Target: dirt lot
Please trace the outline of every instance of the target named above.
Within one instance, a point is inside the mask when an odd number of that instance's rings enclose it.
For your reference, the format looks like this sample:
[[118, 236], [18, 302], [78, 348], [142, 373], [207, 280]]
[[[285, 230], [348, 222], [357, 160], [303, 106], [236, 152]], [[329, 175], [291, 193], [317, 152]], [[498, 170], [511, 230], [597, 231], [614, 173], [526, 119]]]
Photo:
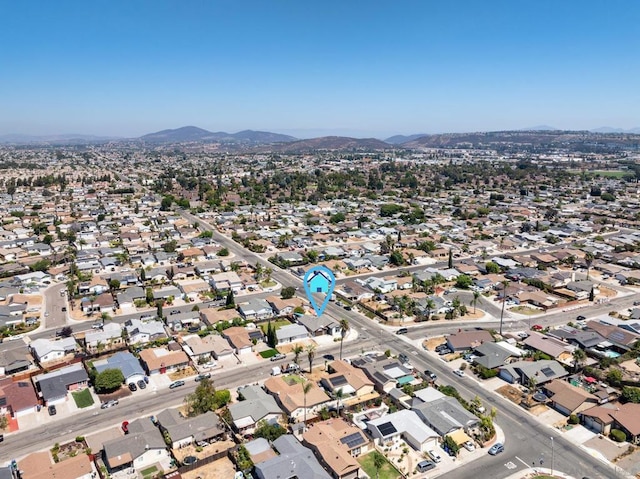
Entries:
[[235, 468], [231, 460], [225, 457], [211, 463], [182, 474], [182, 479], [230, 479], [234, 477], [235, 472]]
[[522, 391], [519, 389], [511, 385], [505, 385], [496, 390], [499, 394], [508, 399], [512, 402], [519, 405], [522, 399]]
[[423, 348], [432, 351], [434, 351], [436, 347], [437, 346], [445, 342], [445, 341], [444, 337], [440, 336], [439, 337], [435, 337], [431, 338], [428, 339], [423, 342]]
[[199, 452], [197, 452], [195, 446], [191, 445], [178, 449], [173, 449], [174, 456], [180, 463], [186, 456], [194, 456], [201, 459], [207, 456], [216, 454], [218, 452], [232, 448], [235, 444], [231, 439], [226, 441], [217, 441], [205, 447]]

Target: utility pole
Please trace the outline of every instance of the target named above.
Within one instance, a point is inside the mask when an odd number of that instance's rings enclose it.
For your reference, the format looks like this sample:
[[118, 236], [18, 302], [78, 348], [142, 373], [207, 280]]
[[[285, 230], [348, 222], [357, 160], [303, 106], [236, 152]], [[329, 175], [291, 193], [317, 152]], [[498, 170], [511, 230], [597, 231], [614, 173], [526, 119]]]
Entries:
[[551, 458], [551, 476], [553, 476], [554, 472], [554, 438], [552, 437], [550, 437], [551, 441], [551, 451], [552, 455]]

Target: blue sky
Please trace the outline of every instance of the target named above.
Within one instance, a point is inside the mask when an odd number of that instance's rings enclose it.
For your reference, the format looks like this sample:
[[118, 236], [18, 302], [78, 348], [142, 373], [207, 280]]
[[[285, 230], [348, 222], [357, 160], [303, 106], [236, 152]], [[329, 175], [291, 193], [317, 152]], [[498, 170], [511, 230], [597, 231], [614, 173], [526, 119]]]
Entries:
[[278, 131], [300, 137], [328, 134], [384, 137], [394, 134], [516, 129], [544, 124], [566, 129], [586, 129], [607, 126], [626, 128], [640, 127], [640, 1], [543, 0], [437, 1], [281, 0], [177, 0], [7, 1], [0, 2], [0, 16], [5, 20], [0, 31], [0, 133], [51, 134], [72, 133], [130, 136], [187, 125], [231, 132], [247, 129]]

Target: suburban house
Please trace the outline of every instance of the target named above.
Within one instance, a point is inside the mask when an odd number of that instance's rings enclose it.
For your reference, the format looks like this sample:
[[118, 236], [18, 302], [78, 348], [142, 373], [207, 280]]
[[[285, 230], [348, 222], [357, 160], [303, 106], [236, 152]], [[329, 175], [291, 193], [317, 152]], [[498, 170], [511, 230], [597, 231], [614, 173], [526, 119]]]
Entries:
[[181, 350], [177, 351], [172, 351], [166, 348], [160, 347], [156, 348], [144, 349], [139, 353], [141, 363], [148, 374], [163, 374], [184, 368], [189, 365], [189, 359], [185, 352]]
[[123, 327], [118, 323], [112, 322], [108, 322], [100, 329], [87, 330], [84, 335], [85, 348], [97, 350], [101, 348], [109, 349], [112, 348], [116, 348], [124, 345], [124, 340], [122, 336]]
[[369, 432], [373, 438], [381, 447], [390, 448], [398, 448], [403, 440], [417, 451], [422, 452], [436, 448], [439, 438], [438, 433], [432, 429], [422, 421], [416, 412], [407, 410], [399, 410], [399, 411], [368, 421], [367, 426]]
[[545, 393], [550, 399], [550, 405], [559, 412], [567, 416], [578, 413], [586, 409], [588, 409], [598, 404], [598, 397], [582, 388], [573, 385], [568, 382], [561, 380], [554, 380], [544, 384], [542, 388]]
[[588, 428], [598, 433], [608, 435], [612, 429], [618, 429], [625, 432], [628, 441], [634, 444], [640, 443], [640, 404], [632, 403], [610, 403], [599, 406], [596, 406], [582, 411], [579, 415], [583, 424]]
[[145, 376], [145, 372], [136, 357], [128, 351], [122, 351], [116, 353], [108, 358], [94, 361], [93, 365], [97, 372], [100, 373], [107, 369], [117, 369], [121, 371], [123, 375], [125, 384], [136, 383], [140, 380], [143, 380]]
[[271, 318], [274, 316], [272, 308], [266, 299], [261, 299], [257, 298], [238, 305], [237, 309], [242, 317], [247, 320], [263, 320]]
[[200, 319], [208, 326], [215, 326], [218, 322], [222, 321], [226, 321], [230, 322], [236, 318], [240, 318], [240, 315], [238, 311], [234, 309], [227, 309], [219, 310], [215, 308], [200, 309]]
[[222, 336], [227, 339], [230, 344], [233, 348], [236, 354], [240, 355], [247, 354], [251, 354], [253, 345], [248, 330], [242, 327], [231, 327], [222, 331]]
[[463, 431], [467, 433], [478, 425], [480, 421], [477, 417], [464, 408], [456, 399], [448, 396], [444, 396], [427, 402], [418, 402], [412, 406], [412, 410], [418, 415], [421, 420], [441, 436], [452, 434], [458, 431]]
[[107, 441], [103, 445], [103, 461], [111, 474], [133, 468], [136, 472], [156, 464], [161, 471], [168, 469], [172, 460], [167, 450], [165, 442], [161, 432], [148, 418], [134, 420], [128, 424], [128, 432], [125, 436]]
[[239, 401], [229, 405], [228, 409], [233, 420], [233, 426], [240, 434], [252, 434], [260, 421], [264, 421], [270, 424], [274, 424], [283, 419], [283, 412], [277, 404], [275, 398], [271, 395], [266, 393], [260, 386], [248, 385], [238, 388]]
[[274, 313], [276, 317], [292, 315], [296, 307], [302, 307], [304, 303], [300, 298], [294, 296], [294, 297], [287, 299], [282, 299], [276, 296], [270, 296], [266, 298]]
[[333, 361], [327, 365], [328, 375], [321, 379], [321, 385], [334, 396], [337, 391], [341, 390], [344, 397], [342, 401], [347, 404], [357, 403], [361, 400], [367, 400], [377, 395], [374, 389], [374, 382], [368, 378], [364, 371], [353, 366], [343, 361]]
[[66, 400], [68, 392], [83, 389], [88, 386], [89, 377], [81, 362], [55, 370], [55, 371], [38, 375], [33, 378], [36, 389], [46, 405], [58, 404]]
[[184, 336], [182, 339], [182, 348], [194, 363], [202, 364], [208, 362], [215, 356], [216, 345], [219, 341], [227, 352], [231, 355], [233, 351], [226, 340], [220, 336], [216, 335], [210, 335], [203, 337], [194, 334], [192, 335]]
[[359, 477], [360, 466], [355, 458], [370, 451], [370, 442], [366, 435], [358, 428], [348, 423], [343, 418], [336, 418], [316, 423], [308, 428], [303, 435], [303, 444], [313, 450], [320, 461], [335, 479], [354, 479]]
[[479, 356], [474, 361], [475, 363], [488, 369], [494, 369], [504, 365], [506, 360], [510, 357], [514, 355], [514, 352], [502, 346], [501, 343], [485, 342], [474, 348], [474, 352]]
[[299, 324], [290, 324], [282, 326], [276, 330], [276, 336], [279, 344], [283, 344], [290, 343], [302, 340], [308, 339], [309, 335], [307, 329], [303, 326]]
[[236, 294], [242, 290], [243, 284], [238, 274], [232, 271], [223, 272], [212, 275], [209, 280], [212, 288], [219, 292], [225, 292], [232, 291]]
[[135, 287], [130, 287], [118, 292], [116, 296], [117, 303], [121, 309], [131, 309], [135, 307], [135, 300], [143, 300], [146, 298], [146, 294], [143, 288], [138, 286], [133, 286]]
[[40, 364], [52, 361], [63, 359], [66, 355], [75, 353], [78, 348], [78, 345], [73, 337], [69, 337], [65, 338], [60, 338], [55, 340], [51, 340], [46, 338], [40, 338], [33, 341], [29, 344], [29, 348], [33, 356]]
[[528, 336], [523, 342], [526, 346], [532, 350], [541, 352], [560, 362], [567, 364], [572, 361], [573, 353], [576, 347], [551, 336], [539, 333], [540, 332], [531, 331]]
[[306, 419], [314, 418], [318, 411], [331, 400], [323, 390], [314, 383], [306, 395], [303, 393], [303, 384], [295, 381], [287, 381], [281, 376], [271, 377], [265, 381], [264, 386], [265, 390], [276, 398], [279, 404], [286, 413], [293, 419], [297, 421], [302, 421], [305, 415], [305, 404], [306, 406]]
[[127, 332], [128, 342], [130, 345], [141, 344], [145, 344], [152, 341], [163, 339], [168, 337], [164, 325], [161, 321], [150, 320], [152, 321], [144, 321], [134, 318], [125, 322], [125, 328]]
[[499, 368], [499, 377], [509, 383], [518, 383], [527, 386], [534, 381], [536, 385], [541, 385], [562, 377], [566, 376], [568, 373], [561, 364], [554, 360], [541, 360], [537, 361], [519, 361], [508, 364]]
[[225, 434], [225, 428], [215, 412], [209, 411], [194, 417], [185, 417], [176, 409], [166, 409], [155, 416], [160, 426], [161, 431], [168, 433], [171, 440], [171, 448], [180, 448], [190, 444], [196, 444], [209, 443], [222, 438]]
[[300, 325], [304, 326], [311, 336], [323, 336], [321, 335], [338, 336], [340, 333], [340, 324], [326, 315], [316, 316], [304, 315], [302, 316], [297, 316], [296, 320]]
[[373, 358], [369, 356], [363, 356], [352, 361], [353, 365], [365, 371], [366, 375], [373, 381], [376, 390], [381, 393], [387, 393], [393, 389], [400, 382], [406, 382], [414, 379], [412, 371], [404, 366], [396, 359], [383, 356]]
[[312, 451], [303, 445], [292, 435], [286, 434], [273, 441], [273, 446], [280, 455], [266, 460], [255, 465], [255, 474], [258, 479], [293, 478], [316, 479], [331, 479], [331, 477], [322, 467], [315, 457]]
[[9, 376], [23, 371], [27, 371], [33, 363], [29, 360], [30, 356], [28, 347], [24, 343], [20, 342], [21, 344], [17, 348], [13, 349], [0, 351], [0, 376], [5, 375]]
[[0, 414], [8, 414], [13, 418], [17, 418], [29, 413], [36, 411], [39, 404], [39, 400], [32, 384], [29, 380], [15, 382], [10, 378], [5, 378], [0, 381]]
[[493, 342], [493, 338], [488, 330], [471, 330], [469, 331], [462, 331], [448, 335], [447, 338], [447, 344], [450, 350], [456, 352], [471, 350], [486, 342]]

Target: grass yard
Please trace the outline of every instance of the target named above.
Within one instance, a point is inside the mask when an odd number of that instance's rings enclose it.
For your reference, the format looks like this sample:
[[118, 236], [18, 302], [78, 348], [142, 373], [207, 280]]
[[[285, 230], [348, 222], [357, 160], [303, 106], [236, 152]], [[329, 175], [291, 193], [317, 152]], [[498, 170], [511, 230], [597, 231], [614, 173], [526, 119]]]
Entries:
[[276, 355], [279, 352], [275, 349], [268, 349], [259, 353], [261, 357], [267, 359], [272, 357]]
[[152, 466], [150, 467], [145, 469], [139, 472], [145, 477], [150, 476], [157, 472], [158, 470], [157, 466]]
[[90, 406], [94, 404], [94, 401], [89, 389], [87, 388], [80, 391], [76, 391], [72, 392], [72, 395], [77, 407], [81, 409], [81, 408], [85, 408]]
[[[271, 325], [277, 330], [283, 326], [289, 325], [291, 324], [287, 319], [283, 320], [271, 321]], [[266, 334], [267, 327], [268, 325], [268, 322], [266, 323], [259, 324], [263, 334]]]
[[[374, 466], [373, 457], [373, 451], [366, 455], [362, 456], [357, 459], [363, 469], [369, 477], [374, 478], [376, 477], [376, 470]], [[383, 465], [379, 472], [379, 479], [397, 479], [401, 477], [401, 474], [387, 460]]]
[[293, 375], [288, 375], [283, 377], [283, 379], [286, 383], [291, 385], [295, 383], [296, 384], [305, 382], [304, 381], [304, 379], [300, 376], [296, 374], [291, 374]]

